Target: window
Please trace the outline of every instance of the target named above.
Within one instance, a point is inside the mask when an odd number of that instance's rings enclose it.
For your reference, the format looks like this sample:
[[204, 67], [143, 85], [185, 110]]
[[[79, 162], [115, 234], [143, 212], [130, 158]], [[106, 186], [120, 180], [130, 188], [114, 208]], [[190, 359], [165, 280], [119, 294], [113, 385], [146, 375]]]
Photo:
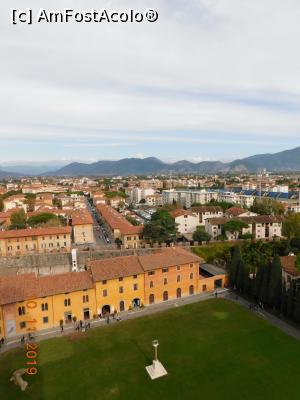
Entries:
[[164, 278], [163, 283], [165, 285], [169, 284], [168, 283], [168, 279], [166, 278]]
[[48, 317], [43, 317], [43, 323], [46, 324], [49, 322], [48, 319]]
[[25, 315], [26, 311], [25, 312], [25, 307], [23, 306], [21, 307], [19, 307], [18, 310], [18, 314], [21, 315]]
[[20, 323], [20, 329], [22, 329], [26, 328], [26, 323], [27, 322], [23, 321], [21, 322]]
[[177, 266], [176, 269], [178, 271], [180, 271], [181, 267], [179, 266]]
[[119, 287], [119, 293], [123, 293], [124, 292], [124, 288], [122, 287], [123, 286]]
[[69, 297], [68, 299], [66, 299], [65, 298], [64, 303], [65, 308], [66, 306], [70, 306], [71, 305], [71, 301]]
[[180, 275], [178, 275], [177, 278], [177, 282], [180, 282]]
[[156, 274], [155, 273], [155, 271], [149, 271], [148, 274], [148, 276]]
[[103, 280], [102, 283], [104, 285], [108, 284], [107, 283], [107, 280]]
[[130, 241], [131, 240], [131, 236], [127, 236], [127, 240]]
[[133, 275], [133, 279], [137, 279], [137, 275]]
[[134, 292], [135, 291], [138, 290], [138, 284], [134, 284], [133, 287]]
[[89, 302], [89, 296], [87, 295], [83, 295], [83, 303]]
[[202, 290], [203, 292], [207, 291], [207, 286], [206, 285], [202, 285]]
[[123, 277], [119, 277], [119, 280], [120, 282], [123, 281]]
[[193, 273], [190, 273], [190, 279], [193, 279]]
[[154, 284], [153, 281], [150, 281], [149, 286], [151, 288], [153, 288]]
[[190, 264], [190, 268], [193, 268], [193, 264]]
[[168, 268], [166, 267], [164, 268], [162, 268], [162, 273], [167, 273], [168, 272]]
[[107, 297], [108, 293], [106, 288], [104, 291], [103, 289], [102, 295], [103, 293], [103, 297]]
[[48, 311], [48, 303], [42, 303], [41, 306], [41, 310], [44, 311]]

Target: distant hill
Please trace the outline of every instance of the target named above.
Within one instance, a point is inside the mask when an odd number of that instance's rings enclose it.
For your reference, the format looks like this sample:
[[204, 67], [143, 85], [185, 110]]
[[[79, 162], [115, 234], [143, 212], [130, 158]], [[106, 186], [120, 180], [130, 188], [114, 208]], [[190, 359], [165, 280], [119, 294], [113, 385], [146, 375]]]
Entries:
[[228, 163], [223, 163], [219, 161], [206, 161], [195, 163], [185, 160], [180, 161], [173, 163], [166, 163], [154, 157], [144, 158], [146, 159], [130, 158], [122, 159], [118, 161], [100, 161], [89, 164], [81, 163], [72, 163], [55, 171], [49, 172], [43, 175], [64, 176], [91, 176], [104, 175], [108, 176], [113, 175], [136, 175], [151, 174], [168, 173], [172, 172], [177, 173], [200, 173], [233, 172], [256, 172], [265, 167], [269, 171], [276, 171], [280, 172], [291, 171], [300, 171], [300, 147], [290, 150], [288, 150], [273, 154], [268, 154], [256, 155]]
[[1, 169], [0, 172], [0, 179], [8, 178], [13, 177], [18, 177], [22, 176], [22, 174], [11, 171], [5, 171]]

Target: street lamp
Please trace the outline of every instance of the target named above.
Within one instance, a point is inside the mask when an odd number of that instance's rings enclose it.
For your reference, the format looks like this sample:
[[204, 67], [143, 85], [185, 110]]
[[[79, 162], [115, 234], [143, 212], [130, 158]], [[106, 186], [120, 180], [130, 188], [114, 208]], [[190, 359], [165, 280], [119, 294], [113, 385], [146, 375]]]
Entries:
[[157, 340], [153, 340], [152, 342], [152, 346], [153, 346], [155, 350], [154, 359], [151, 365], [148, 366], [147, 365], [146, 370], [149, 375], [151, 379], [155, 379], [161, 377], [165, 375], [167, 375], [167, 371], [158, 359], [158, 354], [157, 356], [158, 351], [159, 341]]
[[156, 361], [158, 360], [157, 351], [157, 349], [159, 345], [159, 341], [158, 340], [154, 340], [153, 339], [152, 344], [155, 350], [155, 354], [154, 359]]

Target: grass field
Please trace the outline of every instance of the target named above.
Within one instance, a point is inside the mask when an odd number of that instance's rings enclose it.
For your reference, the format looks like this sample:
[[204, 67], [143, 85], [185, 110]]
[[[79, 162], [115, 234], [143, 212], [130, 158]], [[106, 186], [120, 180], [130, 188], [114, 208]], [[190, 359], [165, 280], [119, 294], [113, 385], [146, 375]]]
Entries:
[[[300, 375], [300, 343], [239, 306], [228, 301], [219, 299], [213, 299], [158, 314], [91, 330], [87, 333], [78, 336], [47, 340], [39, 344], [39, 374], [25, 378], [31, 383], [25, 393], [9, 382], [10, 373], [15, 369], [24, 367], [25, 361], [25, 350], [21, 349], [0, 356], [0, 399], [7, 400], [15, 399], [66, 400], [78, 399], [95, 400], [119, 399], [134, 400], [152, 399], [165, 400], [206, 399], [243, 400], [252, 399], [288, 400], [299, 399], [300, 391], [298, 380]], [[159, 357], [170, 375], [152, 382], [145, 371], [145, 366], [151, 363], [153, 351], [151, 341], [156, 338], [160, 340]]]

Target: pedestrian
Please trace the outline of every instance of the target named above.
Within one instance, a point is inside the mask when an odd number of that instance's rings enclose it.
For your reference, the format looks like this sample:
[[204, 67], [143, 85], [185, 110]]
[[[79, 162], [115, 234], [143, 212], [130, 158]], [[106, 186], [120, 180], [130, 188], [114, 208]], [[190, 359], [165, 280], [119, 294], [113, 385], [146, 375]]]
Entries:
[[87, 327], [89, 330], [91, 327], [90, 322], [88, 322]]
[[108, 315], [107, 317], [107, 324], [111, 323], [110, 322], [110, 319]]
[[5, 339], [2, 337], [0, 341], [1, 345], [4, 345]]
[[21, 338], [21, 344], [24, 344], [25, 340], [25, 336], [23, 335]]
[[79, 322], [81, 330], [83, 326], [83, 321], [81, 320]]
[[61, 329], [61, 333], [65, 332], [64, 331], [64, 328], [62, 324], [60, 327]]
[[218, 296], [218, 292], [216, 290], [215, 295], [216, 298]]

